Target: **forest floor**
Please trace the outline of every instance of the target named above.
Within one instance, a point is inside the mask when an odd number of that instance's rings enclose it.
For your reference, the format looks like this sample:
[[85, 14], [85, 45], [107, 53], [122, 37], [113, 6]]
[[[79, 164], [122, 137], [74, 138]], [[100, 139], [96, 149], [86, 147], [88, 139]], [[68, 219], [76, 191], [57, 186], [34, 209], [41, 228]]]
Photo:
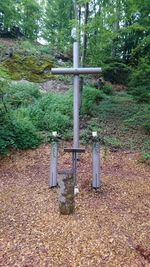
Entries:
[[[59, 214], [58, 201], [58, 189], [51, 189], [48, 187], [49, 171], [49, 145], [42, 145], [38, 149], [15, 153], [6, 159], [5, 158], [0, 161], [0, 212], [1, 216], [0, 227], [0, 267], [7, 267], [88, 267], [86, 266], [95, 267], [125, 267], [129, 266], [134, 267], [150, 266], [150, 180], [149, 171], [147, 166], [139, 162], [139, 154], [136, 152], [119, 151], [113, 152], [109, 151], [105, 160], [103, 148], [101, 151], [101, 188], [96, 192], [91, 189], [91, 154], [90, 147], [87, 147], [85, 154], [81, 156], [78, 166], [78, 183], [80, 192], [76, 197], [76, 205], [75, 214], [70, 216], [63, 216]], [[64, 154], [61, 145], [59, 155], [59, 169], [61, 170], [70, 167], [70, 155]]]

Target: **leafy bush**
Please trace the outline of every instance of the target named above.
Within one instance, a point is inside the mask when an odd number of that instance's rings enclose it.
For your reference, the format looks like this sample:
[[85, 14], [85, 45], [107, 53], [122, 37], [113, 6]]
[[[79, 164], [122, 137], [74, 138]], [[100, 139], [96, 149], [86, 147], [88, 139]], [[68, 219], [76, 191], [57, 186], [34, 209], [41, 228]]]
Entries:
[[150, 164], [150, 139], [145, 139], [143, 145], [143, 147], [141, 153], [141, 160], [140, 158], [141, 162], [148, 164], [149, 166]]
[[108, 99], [103, 100], [101, 104], [98, 107], [98, 114], [101, 121], [106, 121], [112, 124], [116, 122], [117, 124], [121, 124], [123, 121], [132, 116], [138, 111], [138, 108], [135, 101], [134, 101], [132, 97], [125, 92], [121, 92], [116, 95], [110, 96], [106, 98]]
[[44, 53], [49, 55], [50, 53], [50, 49], [51, 51], [50, 46], [46, 45], [42, 45], [39, 49], [40, 52], [43, 53]]
[[97, 118], [91, 118], [91, 120], [87, 122], [87, 124], [85, 128], [81, 130], [80, 137], [81, 141], [83, 144], [87, 144], [91, 138], [93, 130], [94, 131], [100, 132], [99, 131], [100, 126]]
[[64, 134], [72, 124], [71, 122], [72, 120], [72, 95], [71, 91], [70, 91], [63, 95], [59, 94], [49, 93], [45, 95], [31, 107], [30, 108], [30, 115], [33, 122], [36, 127], [41, 130], [56, 131], [60, 133]]
[[142, 58], [137, 68], [133, 70], [133, 71], [130, 78], [129, 87], [129, 93], [131, 93], [135, 98], [138, 102], [150, 102], [150, 62], [148, 58], [144, 58], [143, 60]]
[[85, 87], [82, 94], [82, 102], [81, 111], [81, 115], [85, 115], [84, 114], [92, 116], [96, 112], [96, 108], [97, 106], [100, 102], [100, 101], [106, 97], [104, 93], [101, 91], [94, 88], [89, 87]]
[[103, 73], [104, 78], [106, 81], [110, 81], [111, 83], [126, 84], [127, 84], [128, 78], [130, 71], [130, 67], [125, 64], [121, 62], [113, 62], [108, 65], [108, 66], [104, 68]]
[[19, 149], [23, 149], [35, 147], [39, 144], [40, 138], [29, 116], [29, 112], [27, 108], [17, 108], [20, 106], [27, 106], [33, 102], [41, 96], [37, 87], [33, 85], [24, 84], [20, 84], [14, 85], [9, 83], [5, 80], [1, 80], [0, 83], [0, 155], [5, 154], [10, 148]]
[[0, 81], [0, 115], [1, 117], [3, 113], [7, 112], [7, 104], [5, 100], [5, 96], [6, 96], [9, 89], [9, 85], [10, 86], [8, 81], [4, 79], [3, 79], [1, 80]]
[[145, 104], [145, 105], [139, 107], [139, 111], [133, 115], [130, 119], [126, 120], [126, 121], [129, 125], [133, 125], [137, 127], [138, 128], [142, 128], [149, 132], [150, 132], [150, 108], [149, 106]]
[[141, 159], [140, 160], [141, 162], [146, 164], [149, 165], [150, 165], [150, 152], [142, 152], [141, 155]]
[[8, 70], [2, 65], [0, 63], [0, 77], [8, 79], [10, 78]]
[[112, 93], [112, 86], [110, 85], [105, 85], [102, 87], [102, 91], [107, 95], [113, 94]]
[[9, 124], [7, 120], [7, 123], [6, 120], [4, 121], [2, 122], [4, 123], [0, 122], [0, 156], [3, 155], [5, 155], [10, 147], [11, 146], [13, 146], [14, 142], [13, 140], [14, 136], [13, 132], [10, 130], [8, 124]]
[[20, 46], [20, 48], [24, 50], [30, 54], [35, 54], [37, 51], [37, 49], [35, 45], [29, 41], [27, 40], [23, 40], [25, 41], [21, 41]]
[[7, 93], [5, 96], [5, 100], [10, 107], [17, 108], [21, 106], [21, 105], [26, 106], [30, 104], [34, 103], [35, 100], [41, 97], [41, 94], [37, 86], [33, 84], [23, 83], [18, 83], [16, 84], [12, 84], [10, 85], [8, 91], [7, 89]]
[[45, 113], [39, 126], [40, 126], [40, 129], [45, 130], [51, 131], [56, 131], [62, 134], [64, 134], [64, 132], [66, 132], [71, 125], [69, 116], [63, 114], [62, 115], [60, 111], [55, 111], [57, 112], [52, 112], [48, 113], [48, 112]]
[[0, 126], [0, 155], [2, 155], [6, 153], [10, 148], [19, 149], [23, 149], [32, 148], [37, 147], [40, 141], [40, 137], [37, 133], [35, 128], [29, 118], [30, 117], [25, 117], [23, 113], [18, 110], [19, 111], [9, 113], [5, 115], [1, 121]]
[[105, 136], [103, 141], [105, 146], [108, 147], [114, 148], [115, 149], [119, 149], [123, 147], [123, 143], [119, 140], [118, 139], [118, 138], [113, 137]]
[[37, 133], [36, 129], [30, 120], [29, 117], [24, 117], [24, 113], [18, 111], [13, 114], [10, 127], [11, 128], [13, 133], [14, 133], [14, 147], [18, 149], [36, 148], [35, 147], [39, 145], [40, 139], [40, 138], [38, 134]]
[[130, 89], [130, 93], [132, 93], [132, 94], [138, 102], [145, 102], [149, 103], [150, 101], [150, 85], [144, 85], [142, 86], [138, 86], [134, 88], [131, 90]]

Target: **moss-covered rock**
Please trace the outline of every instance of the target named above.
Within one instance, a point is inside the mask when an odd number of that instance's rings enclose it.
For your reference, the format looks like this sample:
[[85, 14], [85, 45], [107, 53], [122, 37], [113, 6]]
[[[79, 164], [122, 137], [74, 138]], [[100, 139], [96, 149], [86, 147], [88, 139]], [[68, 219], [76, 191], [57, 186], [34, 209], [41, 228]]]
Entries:
[[11, 58], [7, 58], [6, 60], [2, 62], [2, 64], [8, 72], [12, 80], [18, 80], [25, 79], [29, 81], [36, 82], [40, 82], [47, 79], [54, 78], [54, 76], [49, 72], [53, 66], [53, 61], [48, 58], [41, 56], [26, 55], [17, 53], [15, 53]]

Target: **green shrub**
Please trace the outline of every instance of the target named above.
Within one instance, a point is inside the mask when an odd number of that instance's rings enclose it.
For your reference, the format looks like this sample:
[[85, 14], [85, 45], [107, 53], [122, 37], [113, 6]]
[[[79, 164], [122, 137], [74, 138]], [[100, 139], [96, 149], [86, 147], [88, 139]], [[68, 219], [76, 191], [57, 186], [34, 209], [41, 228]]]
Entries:
[[140, 85], [142, 86], [138, 86], [130, 90], [130, 92], [135, 98], [138, 102], [145, 102], [149, 103], [150, 101], [150, 85]]
[[141, 152], [141, 156], [140, 161], [149, 165], [150, 165], [150, 139], [145, 139], [143, 145]]
[[23, 40], [25, 41], [21, 41], [20, 46], [21, 49], [26, 51], [27, 52], [31, 54], [35, 54], [37, 52], [37, 48], [34, 44], [27, 40]]
[[142, 152], [141, 155], [140, 161], [143, 163], [148, 164], [146, 165], [150, 165], [150, 152]]
[[132, 116], [131, 117], [130, 119], [126, 120], [126, 122], [127, 124], [136, 126], [138, 128], [142, 128], [149, 132], [150, 132], [150, 109], [149, 105], [146, 105], [146, 104], [142, 106], [140, 104], [139, 109], [139, 111]]
[[81, 111], [81, 115], [85, 115], [83, 114], [89, 115], [91, 116], [95, 114], [97, 105], [99, 104], [101, 100], [105, 98], [105, 94], [101, 91], [91, 87], [85, 87], [82, 94], [82, 102]]
[[50, 55], [50, 51], [51, 51], [50, 47], [48, 45], [44, 45], [40, 47], [39, 50], [42, 54], [43, 53]]
[[9, 91], [10, 84], [9, 83], [6, 79], [2, 79], [1, 81], [0, 79], [0, 115], [1, 117], [3, 113], [7, 112], [8, 108], [8, 106], [7, 108], [8, 104], [5, 100], [5, 96], [6, 96], [8, 91]]
[[91, 138], [93, 130], [94, 131], [95, 131], [99, 132], [100, 128], [99, 130], [100, 126], [98, 120], [98, 118], [91, 118], [90, 121], [87, 122], [87, 124], [85, 128], [81, 130], [80, 137], [82, 143], [84, 144], [88, 143]]
[[9, 148], [14, 146], [14, 134], [8, 126], [8, 121], [6, 124], [6, 120], [4, 124], [1, 124], [0, 122], [0, 158], [1, 156], [1, 155], [5, 155], [8, 151]]
[[107, 95], [111, 95], [112, 93], [112, 86], [110, 85], [105, 85], [102, 87], [102, 91]]
[[30, 108], [30, 115], [33, 122], [36, 127], [41, 130], [52, 131], [57, 131], [62, 134], [65, 134], [68, 129], [72, 124], [72, 95], [71, 91], [70, 91], [63, 95], [59, 94], [49, 93], [45, 95], [31, 107]]
[[17, 108], [21, 106], [21, 105], [26, 106], [33, 103], [36, 99], [40, 98], [41, 94], [37, 86], [33, 84], [23, 83], [20, 83], [16, 84], [11, 84], [5, 96], [5, 100], [8, 104], [10, 106], [14, 108]]
[[104, 78], [106, 81], [110, 81], [111, 83], [126, 84], [127, 84], [128, 78], [130, 71], [130, 67], [125, 64], [121, 62], [113, 62], [108, 65], [108, 66], [104, 68], [103, 73]]
[[40, 137], [37, 133], [36, 129], [29, 118], [30, 117], [25, 116], [25, 112], [23, 112], [19, 110], [17, 110], [17, 111], [6, 114], [0, 124], [0, 154], [4, 154], [7, 152], [9, 148], [20, 149], [34, 148], [38, 146], [39, 143], [41, 138]]
[[105, 136], [103, 141], [105, 146], [108, 147], [114, 148], [115, 149], [119, 149], [123, 147], [123, 143], [119, 140], [117, 139], [119, 138], [113, 137]]
[[42, 119], [40, 127], [42, 130], [55, 131], [60, 132], [58, 133], [62, 134], [68, 130], [68, 129], [71, 125], [69, 116], [62, 114], [58, 111], [55, 112], [45, 113]]
[[14, 139], [14, 147], [18, 148], [16, 149], [21, 149], [34, 148], [38, 146], [40, 141], [40, 137], [38, 135], [36, 131], [36, 129], [28, 117], [24, 117], [24, 114], [19, 112], [17, 112], [13, 118], [12, 116], [11, 127], [12, 131], [13, 131], [15, 136]]
[[0, 63], [0, 77], [7, 79], [9, 79], [10, 78], [8, 70], [2, 65]]
[[110, 124], [115, 124], [115, 123], [119, 124], [123, 123], [123, 121], [132, 116], [138, 111], [138, 108], [136, 104], [135, 100], [133, 100], [131, 96], [124, 92], [122, 92], [115, 95], [113, 95], [106, 98], [108, 99], [103, 100], [97, 109], [98, 115], [100, 119], [100, 121], [107, 122], [112, 123]]
[[150, 63], [149, 59], [146, 58], [141, 60], [139, 64], [136, 69], [133, 70], [131, 76], [130, 75], [129, 89], [129, 93], [131, 93], [135, 98], [138, 102], [150, 102]]

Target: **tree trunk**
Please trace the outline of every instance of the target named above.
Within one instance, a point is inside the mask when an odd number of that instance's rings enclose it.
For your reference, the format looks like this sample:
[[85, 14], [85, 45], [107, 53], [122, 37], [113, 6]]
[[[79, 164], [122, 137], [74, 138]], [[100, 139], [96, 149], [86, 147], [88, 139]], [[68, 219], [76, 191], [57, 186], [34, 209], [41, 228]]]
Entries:
[[81, 63], [82, 68], [85, 64], [87, 49], [87, 38], [86, 27], [88, 22], [89, 8], [89, 3], [86, 3], [85, 6], [85, 13], [84, 22], [84, 26], [83, 41], [83, 49]]
[[73, 0], [73, 3], [74, 9], [75, 18], [78, 22], [78, 14], [77, 1], [75, 0]]
[[[83, 41], [83, 47], [81, 61], [81, 67], [84, 67], [85, 65], [87, 50], [87, 38], [86, 27], [88, 22], [89, 8], [89, 3], [86, 3], [85, 6], [85, 10], [84, 25]], [[82, 104], [82, 95], [84, 80], [83, 82], [83, 77], [80, 77], [80, 108]]]
[[114, 11], [115, 15], [114, 13], [115, 17], [114, 29], [114, 33], [116, 36], [114, 38], [112, 48], [112, 56], [114, 59], [117, 55], [117, 35], [120, 29], [120, 24], [119, 26], [120, 18], [120, 0], [116, 0], [115, 7], [115, 13]]

